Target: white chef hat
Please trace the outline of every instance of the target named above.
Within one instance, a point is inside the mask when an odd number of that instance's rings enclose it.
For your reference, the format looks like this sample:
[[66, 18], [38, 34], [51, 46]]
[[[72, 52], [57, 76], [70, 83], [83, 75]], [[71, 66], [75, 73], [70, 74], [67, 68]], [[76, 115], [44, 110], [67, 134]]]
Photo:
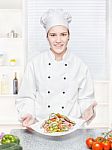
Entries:
[[62, 25], [68, 28], [69, 30], [69, 23], [70, 23], [72, 19], [71, 15], [67, 12], [66, 12], [62, 9], [49, 9], [48, 11], [44, 13], [40, 19], [40, 22], [46, 30], [47, 33], [49, 29], [54, 26], [58, 25]]

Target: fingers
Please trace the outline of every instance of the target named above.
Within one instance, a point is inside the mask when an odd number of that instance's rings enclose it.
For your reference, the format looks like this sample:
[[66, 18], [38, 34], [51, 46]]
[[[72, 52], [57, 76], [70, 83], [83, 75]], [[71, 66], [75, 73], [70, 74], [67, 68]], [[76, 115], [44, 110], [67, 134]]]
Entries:
[[27, 117], [25, 118], [24, 119], [22, 123], [23, 126], [26, 127], [28, 126], [31, 118]]
[[91, 109], [90, 113], [92, 114], [90, 115], [91, 117], [87, 119], [87, 124], [90, 124], [95, 117], [96, 116], [95, 107], [97, 106], [97, 102], [95, 101], [94, 100], [93, 104], [92, 104], [90, 109]]
[[22, 117], [22, 124], [24, 127], [28, 127], [29, 125], [33, 124], [35, 119], [34, 118], [32, 115], [28, 114]]
[[97, 106], [97, 102], [95, 100], [92, 105], [91, 104], [92, 108], [93, 108]]
[[96, 115], [96, 113], [94, 113], [94, 115], [87, 121], [87, 125], [89, 125], [95, 117]]
[[33, 115], [27, 114], [21, 117], [22, 121], [23, 121], [32, 116]]
[[82, 119], [86, 120], [87, 121], [91, 119], [94, 115], [95, 111], [94, 113], [94, 107], [98, 104], [94, 103], [86, 109], [82, 115]]
[[82, 114], [82, 118], [85, 120], [88, 120], [92, 117], [94, 112], [93, 111], [92, 107], [89, 107], [89, 108], [85, 110], [86, 111]]

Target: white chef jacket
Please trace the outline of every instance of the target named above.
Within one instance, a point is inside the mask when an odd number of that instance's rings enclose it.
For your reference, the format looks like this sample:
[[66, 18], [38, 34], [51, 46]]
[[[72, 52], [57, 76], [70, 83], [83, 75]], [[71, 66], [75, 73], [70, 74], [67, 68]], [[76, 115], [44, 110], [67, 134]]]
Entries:
[[82, 113], [93, 103], [94, 97], [94, 93], [93, 84], [89, 71], [87, 67], [82, 61], [82, 60], [75, 56], [75, 54], [69, 50], [64, 54], [63, 58], [64, 59], [60, 61], [56, 61], [53, 53], [49, 50], [41, 53], [34, 58], [33, 60], [28, 63], [26, 69], [21, 85], [18, 98], [16, 100], [16, 106], [18, 111], [19, 117], [20, 117], [28, 113], [32, 114], [34, 116], [38, 119], [43, 119], [47, 117], [51, 113], [60, 113], [69, 116], [77, 118], [81, 117]]

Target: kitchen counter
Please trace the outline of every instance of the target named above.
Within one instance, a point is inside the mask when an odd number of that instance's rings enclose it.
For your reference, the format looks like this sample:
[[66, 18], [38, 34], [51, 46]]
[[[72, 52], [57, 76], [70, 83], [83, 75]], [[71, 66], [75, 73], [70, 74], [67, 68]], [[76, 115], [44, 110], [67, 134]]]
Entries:
[[87, 137], [93, 137], [100, 136], [102, 132], [109, 131], [106, 129], [102, 128], [98, 128], [96, 129], [79, 129], [74, 132], [67, 135], [55, 137], [50, 137], [43, 135], [40, 134], [36, 132], [31, 132], [25, 129], [15, 129], [11, 130], [11, 134], [17, 135], [20, 138], [21, 142], [22, 147], [23, 145], [23, 150], [86, 150], [88, 149], [85, 144], [85, 141]]

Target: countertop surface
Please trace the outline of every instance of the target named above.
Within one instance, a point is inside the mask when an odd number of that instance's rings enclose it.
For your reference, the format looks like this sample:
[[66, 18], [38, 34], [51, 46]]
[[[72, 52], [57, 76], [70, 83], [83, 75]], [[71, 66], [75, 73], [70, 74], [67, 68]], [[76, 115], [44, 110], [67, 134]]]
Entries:
[[67, 135], [55, 137], [51, 137], [39, 134], [40, 133], [34, 132], [36, 131], [31, 132], [25, 129], [15, 129], [11, 130], [11, 134], [13, 134], [19, 137], [21, 142], [22, 147], [23, 145], [23, 150], [87, 150], [88, 148], [86, 146], [85, 141], [87, 137], [92, 137], [101, 136], [101, 133], [106, 132], [109, 130], [107, 129], [102, 128], [99, 128], [95, 129], [79, 129], [75, 131], [74, 132]]

